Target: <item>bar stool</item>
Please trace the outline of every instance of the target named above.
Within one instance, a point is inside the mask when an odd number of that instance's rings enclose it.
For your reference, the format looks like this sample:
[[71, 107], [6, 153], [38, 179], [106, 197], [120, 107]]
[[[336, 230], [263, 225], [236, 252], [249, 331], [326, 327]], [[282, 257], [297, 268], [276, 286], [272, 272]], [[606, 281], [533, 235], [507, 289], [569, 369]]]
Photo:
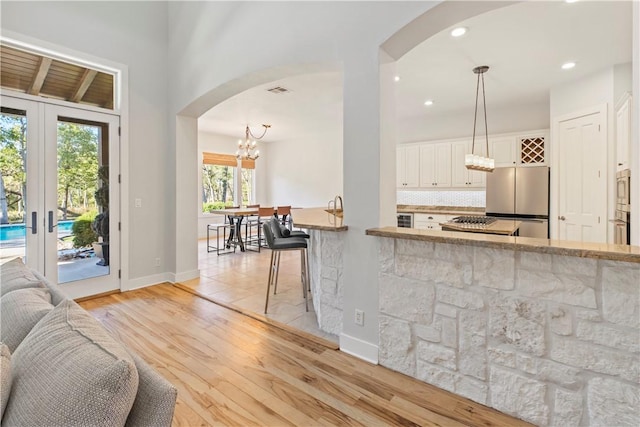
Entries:
[[[228, 229], [230, 234], [234, 226], [226, 222], [224, 223], [207, 224], [207, 252], [210, 253], [215, 250], [218, 256], [222, 254], [231, 253], [231, 252], [235, 253], [236, 247], [237, 246], [233, 245], [233, 251], [231, 251], [230, 247], [227, 247], [227, 231]], [[215, 247], [211, 242], [211, 234], [215, 229]], [[222, 229], [222, 234], [223, 238], [221, 243], [220, 241], [220, 233]]]
[[307, 290], [310, 284], [310, 280], [308, 266], [308, 260], [307, 243], [305, 239], [300, 237], [280, 238], [276, 238], [274, 234], [274, 228], [281, 226], [276, 219], [271, 219], [262, 225], [266, 241], [268, 246], [272, 251], [270, 265], [264, 313], [267, 313], [270, 289], [273, 284], [274, 290], [274, 295], [276, 294], [281, 252], [286, 251], [296, 250], [301, 252], [301, 270], [303, 294], [305, 301], [305, 308], [308, 313], [308, 303]]

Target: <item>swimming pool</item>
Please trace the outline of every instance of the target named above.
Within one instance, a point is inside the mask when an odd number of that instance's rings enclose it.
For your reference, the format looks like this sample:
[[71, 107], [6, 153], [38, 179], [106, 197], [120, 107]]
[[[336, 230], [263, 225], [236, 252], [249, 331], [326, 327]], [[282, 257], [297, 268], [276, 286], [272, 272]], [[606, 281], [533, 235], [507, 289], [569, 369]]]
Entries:
[[[17, 240], [26, 238], [26, 229], [24, 223], [20, 224], [16, 224], [0, 225], [0, 241]], [[62, 237], [71, 234], [71, 229], [74, 221], [72, 220], [65, 221], [58, 221], [58, 237]]]

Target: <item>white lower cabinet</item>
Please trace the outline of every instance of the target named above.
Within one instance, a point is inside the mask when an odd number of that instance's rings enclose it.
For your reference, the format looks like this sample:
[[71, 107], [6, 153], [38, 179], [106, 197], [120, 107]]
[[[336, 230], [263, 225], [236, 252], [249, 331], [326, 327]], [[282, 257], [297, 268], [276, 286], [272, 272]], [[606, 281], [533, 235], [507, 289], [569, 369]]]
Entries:
[[440, 223], [445, 222], [454, 217], [450, 215], [438, 214], [428, 214], [414, 213], [414, 228], [419, 229], [437, 230], [441, 230]]

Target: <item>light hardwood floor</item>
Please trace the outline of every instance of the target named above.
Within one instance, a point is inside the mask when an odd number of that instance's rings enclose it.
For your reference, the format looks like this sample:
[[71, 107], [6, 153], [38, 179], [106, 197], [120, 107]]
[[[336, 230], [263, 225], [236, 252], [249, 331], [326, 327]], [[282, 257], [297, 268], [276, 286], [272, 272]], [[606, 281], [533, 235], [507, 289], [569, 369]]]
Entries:
[[134, 291], [105, 296], [81, 302], [82, 306], [102, 322], [107, 329], [141, 356], [179, 389], [173, 426], [208, 426], [219, 425], [242, 426], [333, 426], [354, 425], [374, 426], [397, 425], [452, 426], [518, 426], [527, 424], [491, 409], [379, 366], [373, 365], [290, 332], [273, 326], [215, 304], [169, 284], [162, 284]]

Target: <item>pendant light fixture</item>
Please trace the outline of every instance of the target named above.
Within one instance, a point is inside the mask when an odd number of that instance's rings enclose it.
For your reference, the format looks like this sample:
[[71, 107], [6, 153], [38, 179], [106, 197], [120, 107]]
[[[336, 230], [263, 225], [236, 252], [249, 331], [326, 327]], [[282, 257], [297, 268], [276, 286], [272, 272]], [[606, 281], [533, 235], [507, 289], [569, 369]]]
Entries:
[[[488, 71], [490, 67], [486, 66], [479, 66], [474, 68], [473, 71], [477, 76], [476, 100], [475, 102], [474, 123], [471, 154], [465, 154], [465, 165], [467, 169], [488, 172], [492, 172], [495, 168], [495, 160], [488, 157], [489, 153], [486, 107], [486, 103], [484, 83], [484, 73]], [[479, 92], [480, 80], [482, 80], [484, 117], [485, 125], [486, 153], [487, 157], [480, 156], [475, 154], [475, 141]]]
[[[238, 149], [236, 152], [236, 158], [239, 160], [256, 160], [259, 156], [259, 151], [256, 146], [258, 140], [262, 139], [265, 135], [267, 131], [271, 126], [267, 124], [263, 124], [264, 130], [260, 136], [256, 137], [251, 131], [248, 125], [246, 126], [245, 133], [245, 140], [238, 140]], [[251, 138], [255, 138], [252, 141]]]

